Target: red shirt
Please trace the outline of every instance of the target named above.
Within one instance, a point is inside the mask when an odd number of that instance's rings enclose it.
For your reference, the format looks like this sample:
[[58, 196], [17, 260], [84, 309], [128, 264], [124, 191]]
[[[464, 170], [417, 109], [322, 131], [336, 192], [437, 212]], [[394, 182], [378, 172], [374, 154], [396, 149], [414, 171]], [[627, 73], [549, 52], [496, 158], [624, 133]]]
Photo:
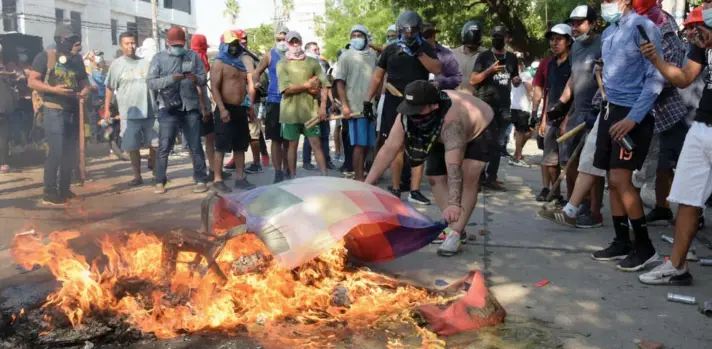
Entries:
[[541, 60], [537, 69], [534, 77], [532, 83], [533, 86], [541, 87], [544, 90], [546, 83], [546, 78], [548, 74], [548, 67], [551, 60], [555, 58], [554, 56], [550, 56]]

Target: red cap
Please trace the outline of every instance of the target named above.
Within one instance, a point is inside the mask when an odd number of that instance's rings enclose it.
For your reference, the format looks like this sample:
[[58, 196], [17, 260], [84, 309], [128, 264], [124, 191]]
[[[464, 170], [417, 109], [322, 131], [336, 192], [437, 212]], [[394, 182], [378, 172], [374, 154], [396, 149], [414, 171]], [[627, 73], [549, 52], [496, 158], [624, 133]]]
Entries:
[[684, 22], [683, 24], [685, 27], [689, 25], [702, 24], [704, 23], [702, 12], [703, 10], [702, 6], [700, 6], [693, 9], [690, 14]]
[[170, 46], [182, 44], [185, 45], [186, 41], [186, 34], [182, 27], [174, 26], [167, 31], [166, 38], [167, 41]]
[[242, 41], [246, 39], [247, 35], [245, 31], [241, 29], [232, 29], [234, 30], [229, 30], [224, 32], [220, 37], [220, 43], [226, 43], [224, 42], [230, 43], [236, 40]]

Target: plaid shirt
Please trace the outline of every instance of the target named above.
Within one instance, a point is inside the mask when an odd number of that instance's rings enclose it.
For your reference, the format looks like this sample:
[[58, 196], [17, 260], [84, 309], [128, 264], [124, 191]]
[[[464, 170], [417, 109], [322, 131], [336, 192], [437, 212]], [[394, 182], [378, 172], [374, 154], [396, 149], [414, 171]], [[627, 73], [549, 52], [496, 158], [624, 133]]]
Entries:
[[[655, 120], [655, 126], [654, 131], [656, 134], [667, 130], [687, 116], [688, 110], [677, 89], [668, 82], [666, 82], [653, 108], [653, 113]], [[661, 28], [663, 57], [663, 60], [678, 67], [683, 67], [685, 52], [682, 42], [677, 35], [677, 26], [673, 17], [667, 14], [668, 20]], [[595, 107], [602, 103], [602, 96], [599, 90], [593, 98], [592, 103]]]

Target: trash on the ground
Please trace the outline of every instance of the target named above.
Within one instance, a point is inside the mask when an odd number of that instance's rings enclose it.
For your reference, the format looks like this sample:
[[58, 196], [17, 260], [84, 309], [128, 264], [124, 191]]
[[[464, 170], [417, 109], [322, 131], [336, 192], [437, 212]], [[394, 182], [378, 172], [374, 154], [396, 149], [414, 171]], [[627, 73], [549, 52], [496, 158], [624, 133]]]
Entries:
[[95, 347], [93, 343], [89, 341], [86, 341], [84, 345], [83, 349], [93, 349]]
[[548, 284], [549, 284], [550, 281], [548, 279], [544, 279], [536, 283], [535, 284], [536, 287], [542, 287]]
[[701, 258], [703, 259], [699, 259], [699, 264], [702, 266], [712, 266], [712, 258]]
[[441, 279], [436, 279], [435, 281], [435, 285], [439, 287], [446, 286], [450, 284], [446, 281]]
[[701, 313], [707, 316], [708, 317], [712, 317], [712, 300], [708, 300], [701, 304], [699, 309]]
[[674, 239], [671, 237], [664, 234], [661, 234], [660, 236], [661, 240], [667, 242], [671, 244], [674, 244]]
[[663, 349], [664, 345], [662, 344], [649, 341], [645, 340], [635, 339], [634, 342], [641, 349]]
[[486, 229], [482, 229], [479, 231], [479, 235], [483, 236], [490, 235], [490, 231]]
[[671, 293], [667, 293], [667, 300], [671, 302], [675, 302], [679, 303], [688, 304], [692, 305], [697, 304], [696, 299], [694, 296], [689, 296]]

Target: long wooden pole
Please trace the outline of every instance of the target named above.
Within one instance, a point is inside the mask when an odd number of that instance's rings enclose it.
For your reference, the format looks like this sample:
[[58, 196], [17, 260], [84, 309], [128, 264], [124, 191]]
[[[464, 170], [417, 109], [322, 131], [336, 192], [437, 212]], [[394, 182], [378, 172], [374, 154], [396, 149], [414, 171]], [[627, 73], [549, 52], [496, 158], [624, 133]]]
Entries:
[[86, 169], [85, 146], [85, 114], [84, 110], [85, 106], [85, 100], [80, 98], [79, 105], [79, 162], [80, 178], [83, 183], [86, 179]]

